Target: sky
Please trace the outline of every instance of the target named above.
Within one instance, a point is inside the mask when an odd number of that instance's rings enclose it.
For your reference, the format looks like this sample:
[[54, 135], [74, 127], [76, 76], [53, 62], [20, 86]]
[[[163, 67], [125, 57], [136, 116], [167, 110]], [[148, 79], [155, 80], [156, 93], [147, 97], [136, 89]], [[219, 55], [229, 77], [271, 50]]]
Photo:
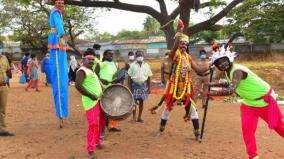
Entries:
[[[116, 9], [111, 9], [111, 11], [103, 13], [100, 14], [100, 15], [96, 20], [97, 23], [96, 28], [100, 33], [107, 32], [111, 33], [112, 34], [116, 34], [120, 31], [124, 29], [125, 30], [142, 30], [143, 28], [143, 23], [145, 19], [148, 15], [146, 14], [120, 10]], [[151, 6], [152, 7], [159, 11], [159, 6], [157, 1], [155, 0], [120, 0], [121, 2]], [[178, 5], [178, 4], [169, 0], [166, 0], [167, 7], [168, 13], [171, 13]], [[197, 23], [206, 20], [206, 16], [201, 16], [198, 14], [194, 13], [192, 16], [193, 23]]]

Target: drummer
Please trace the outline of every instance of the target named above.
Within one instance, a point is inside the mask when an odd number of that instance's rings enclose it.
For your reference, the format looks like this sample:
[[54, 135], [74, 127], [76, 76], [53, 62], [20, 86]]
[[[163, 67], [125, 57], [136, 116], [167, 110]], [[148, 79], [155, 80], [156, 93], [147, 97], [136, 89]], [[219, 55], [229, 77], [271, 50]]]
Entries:
[[[102, 61], [99, 66], [99, 74], [98, 74], [100, 79], [103, 84], [104, 89], [111, 85], [112, 83], [113, 77], [114, 75], [117, 71], [118, 67], [114, 61], [113, 60], [113, 51], [109, 49], [107, 50], [105, 50], [103, 54], [103, 58]], [[112, 132], [119, 132], [122, 130], [118, 128], [118, 122], [110, 119], [109, 124], [107, 120], [107, 122], [110, 128], [109, 131]], [[104, 138], [103, 135], [102, 138]]]
[[87, 148], [88, 154], [90, 159], [96, 159], [96, 155], [95, 152], [96, 148], [100, 149], [104, 148], [103, 147], [100, 142], [100, 135], [102, 131], [102, 129], [105, 124], [105, 115], [101, 108], [99, 101], [99, 97], [101, 96], [102, 92], [102, 90], [99, 79], [96, 74], [93, 70], [92, 67], [94, 65], [95, 55], [94, 57], [94, 52], [90, 51], [86, 51], [84, 54], [83, 59], [83, 65], [78, 69], [76, 77], [76, 81], [75, 85], [77, 90], [82, 94], [82, 101], [84, 109], [86, 112], [86, 116], [88, 124], [88, 128], [86, 137], [87, 139]]
[[134, 99], [139, 106], [139, 112], [137, 120], [136, 119], [136, 108], [134, 109], [133, 114], [133, 120], [137, 122], [143, 123], [142, 116], [144, 102], [148, 97], [148, 95], [150, 91], [150, 78], [152, 75], [152, 73], [149, 65], [145, 62], [144, 61], [144, 55], [143, 51], [136, 51], [136, 61], [131, 64], [129, 69], [128, 72], [130, 78], [128, 78], [129, 80], [129, 85], [134, 97]]

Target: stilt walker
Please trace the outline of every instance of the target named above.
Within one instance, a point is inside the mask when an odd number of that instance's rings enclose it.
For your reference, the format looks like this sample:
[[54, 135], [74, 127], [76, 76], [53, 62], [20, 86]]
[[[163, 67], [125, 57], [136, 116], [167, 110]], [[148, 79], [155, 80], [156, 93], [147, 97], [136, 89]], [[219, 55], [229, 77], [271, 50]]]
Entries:
[[50, 11], [50, 24], [51, 30], [48, 39], [48, 46], [50, 54], [51, 68], [51, 73], [52, 85], [56, 114], [57, 118], [59, 118], [60, 122], [60, 128], [64, 127], [63, 126], [63, 119], [66, 119], [68, 116], [68, 69], [66, 49], [67, 47], [67, 38], [65, 34], [63, 20], [63, 15], [62, 15], [64, 8], [64, 0], [53, 0], [54, 4], [54, 8]]

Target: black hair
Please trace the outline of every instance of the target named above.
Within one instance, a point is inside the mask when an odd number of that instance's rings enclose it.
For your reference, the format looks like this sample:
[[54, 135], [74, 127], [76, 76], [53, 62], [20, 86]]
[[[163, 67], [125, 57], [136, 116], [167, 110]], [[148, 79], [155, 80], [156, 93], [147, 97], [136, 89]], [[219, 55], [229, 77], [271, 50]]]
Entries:
[[33, 59], [37, 56], [35, 54], [31, 54], [31, 58]]
[[92, 48], [88, 48], [84, 53], [83, 55], [84, 57], [88, 55], [95, 55], [94, 50]]
[[138, 52], [139, 53], [143, 54], [141, 55], [144, 56], [144, 52], [140, 50], [139, 50], [135, 52], [135, 56], [137, 56]]
[[108, 49], [104, 51], [102, 61], [103, 61], [107, 60], [105, 58], [106, 54], [113, 51], [114, 50]]
[[200, 56], [202, 54], [206, 54], [206, 51], [204, 50], [200, 50], [199, 52]]
[[134, 53], [135, 52], [132, 51], [128, 52], [128, 56], [134, 55]]
[[96, 43], [93, 45], [93, 49], [98, 50], [100, 50], [101, 46], [102, 45]]

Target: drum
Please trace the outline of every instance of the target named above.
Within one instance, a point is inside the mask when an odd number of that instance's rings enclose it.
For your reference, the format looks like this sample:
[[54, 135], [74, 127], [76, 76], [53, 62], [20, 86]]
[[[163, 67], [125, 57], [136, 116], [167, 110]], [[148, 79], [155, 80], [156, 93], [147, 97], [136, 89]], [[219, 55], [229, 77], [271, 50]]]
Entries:
[[106, 88], [104, 91], [100, 101], [101, 107], [102, 109], [110, 119], [117, 120], [123, 120], [127, 118], [132, 113], [134, 106], [134, 100], [131, 91], [126, 87], [120, 84], [115, 84]]

